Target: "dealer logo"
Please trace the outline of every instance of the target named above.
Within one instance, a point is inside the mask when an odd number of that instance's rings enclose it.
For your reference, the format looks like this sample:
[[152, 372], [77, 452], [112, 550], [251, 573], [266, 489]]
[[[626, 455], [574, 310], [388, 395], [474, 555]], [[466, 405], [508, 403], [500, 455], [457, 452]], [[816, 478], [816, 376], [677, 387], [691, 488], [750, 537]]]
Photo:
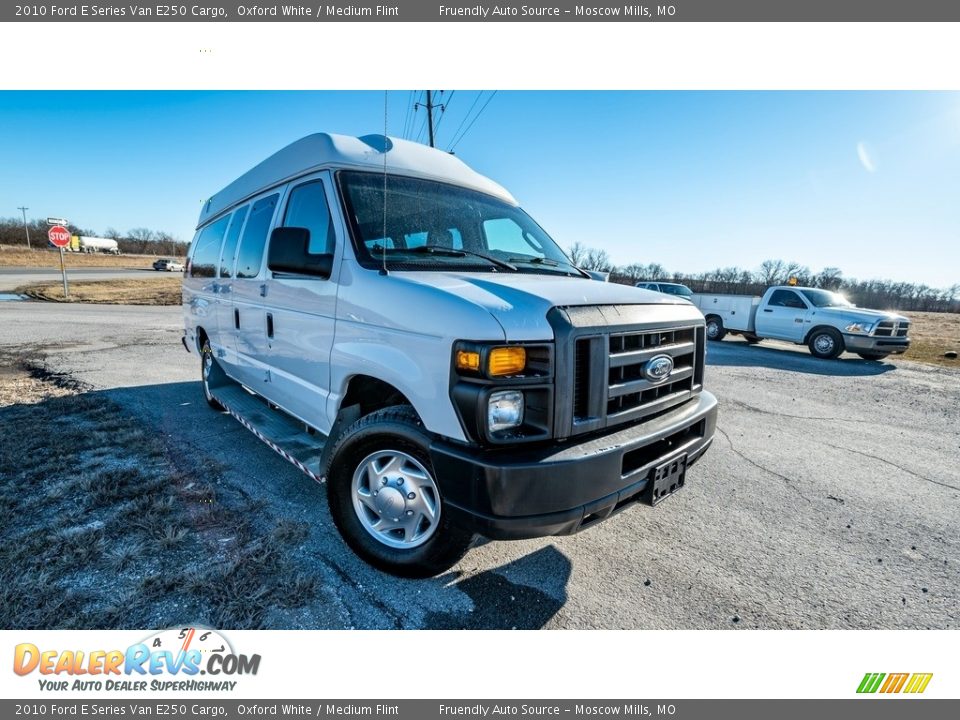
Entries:
[[933, 676], [933, 673], [871, 673], [867, 672], [864, 676], [856, 691], [859, 694], [872, 694], [876, 693], [887, 694], [920, 694], [924, 692]]
[[63, 691], [74, 690], [164, 690], [233, 690], [237, 684], [233, 677], [257, 674], [261, 659], [259, 654], [248, 655], [235, 652], [229, 641], [218, 631], [200, 627], [185, 627], [161, 631], [124, 649], [47, 649], [28, 642], [15, 645], [13, 668], [15, 674], [23, 677], [36, 673], [41, 690]]

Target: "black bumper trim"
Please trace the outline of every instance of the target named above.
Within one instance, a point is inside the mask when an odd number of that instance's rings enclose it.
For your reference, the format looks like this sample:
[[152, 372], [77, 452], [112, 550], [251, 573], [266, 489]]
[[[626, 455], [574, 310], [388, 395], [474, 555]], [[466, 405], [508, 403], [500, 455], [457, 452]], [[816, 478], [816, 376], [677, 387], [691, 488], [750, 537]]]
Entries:
[[458, 524], [493, 539], [517, 539], [572, 533], [597, 523], [640, 498], [654, 467], [675, 454], [686, 453], [688, 467], [693, 465], [710, 445], [716, 428], [717, 404], [712, 394], [703, 392], [688, 402], [652, 420], [614, 431], [540, 448], [495, 449], [487, 450], [438, 441], [431, 446], [431, 457], [445, 505]]

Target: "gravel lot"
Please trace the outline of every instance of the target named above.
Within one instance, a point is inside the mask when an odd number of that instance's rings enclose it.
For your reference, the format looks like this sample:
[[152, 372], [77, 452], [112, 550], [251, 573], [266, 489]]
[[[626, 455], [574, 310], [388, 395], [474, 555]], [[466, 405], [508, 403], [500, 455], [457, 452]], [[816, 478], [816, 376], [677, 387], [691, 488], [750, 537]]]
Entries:
[[[711, 451], [691, 472], [685, 490], [656, 508], [635, 507], [578, 536], [478, 546], [448, 575], [425, 581], [403, 581], [383, 575], [362, 564], [341, 542], [327, 515], [323, 488], [295, 470], [229, 417], [212, 413], [202, 399], [195, 359], [180, 346], [181, 311], [178, 307], [69, 306], [0, 302], [0, 351], [40, 360], [103, 393], [197, 468], [214, 467], [216, 475], [202, 480], [240, 488], [278, 517], [309, 523], [309, 536], [293, 550], [291, 559], [319, 580], [320, 593], [307, 607], [272, 611], [267, 627], [473, 628], [955, 628], [960, 626], [960, 371], [900, 362], [868, 363], [850, 356], [834, 362], [815, 360], [803, 349], [768, 342], [754, 348], [734, 339], [709, 346], [707, 385], [721, 400], [720, 430]], [[167, 626], [192, 619], [161, 617]]]

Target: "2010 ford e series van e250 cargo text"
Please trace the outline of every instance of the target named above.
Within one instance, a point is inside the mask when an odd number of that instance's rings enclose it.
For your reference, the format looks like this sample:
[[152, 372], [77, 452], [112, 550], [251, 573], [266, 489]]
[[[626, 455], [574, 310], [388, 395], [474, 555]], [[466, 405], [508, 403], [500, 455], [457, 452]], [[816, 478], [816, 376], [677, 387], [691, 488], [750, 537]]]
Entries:
[[211, 407], [227, 412], [315, 480], [326, 479], [331, 516], [350, 547], [373, 565], [399, 575], [426, 576], [445, 570], [462, 557], [476, 533], [498, 540], [575, 533], [638, 501], [654, 504], [683, 486], [687, 471], [710, 446], [716, 426], [716, 399], [703, 389], [705, 332], [703, 315], [689, 302], [662, 294], [593, 280], [577, 268], [504, 189], [441, 150], [378, 135], [357, 138], [316, 133], [291, 144], [233, 182], [203, 205], [184, 279], [185, 347], [200, 356], [203, 391]]

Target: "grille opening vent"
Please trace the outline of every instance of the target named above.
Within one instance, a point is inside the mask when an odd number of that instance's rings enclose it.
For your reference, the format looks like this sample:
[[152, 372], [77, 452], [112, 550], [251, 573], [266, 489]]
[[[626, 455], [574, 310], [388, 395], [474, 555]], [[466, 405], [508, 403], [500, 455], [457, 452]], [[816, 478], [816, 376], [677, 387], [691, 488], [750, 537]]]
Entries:
[[573, 412], [575, 420], [588, 418], [589, 408], [590, 350], [590, 339], [585, 339], [576, 340], [575, 355], [574, 394]]

